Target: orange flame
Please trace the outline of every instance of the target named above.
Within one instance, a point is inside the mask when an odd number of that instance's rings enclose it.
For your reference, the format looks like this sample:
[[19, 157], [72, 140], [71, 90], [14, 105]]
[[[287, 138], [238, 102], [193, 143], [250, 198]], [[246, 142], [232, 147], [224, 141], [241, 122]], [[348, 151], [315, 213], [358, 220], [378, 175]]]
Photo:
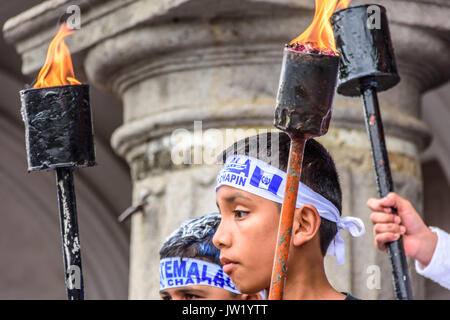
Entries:
[[70, 52], [64, 40], [65, 37], [76, 32], [68, 28], [67, 24], [62, 24], [49, 46], [45, 62], [39, 73], [37, 80], [33, 88], [47, 87], [65, 85], [75, 85], [82, 83], [75, 78], [73, 68]]
[[333, 31], [329, 20], [335, 9], [342, 9], [347, 7], [351, 0], [315, 0], [315, 12], [313, 20], [310, 26], [300, 35], [291, 41], [290, 44], [298, 43], [303, 44], [309, 43], [313, 48], [323, 51], [324, 50], [331, 50], [337, 53], [335, 44]]
[[340, 0], [337, 5], [335, 11], [338, 10], [344, 9], [348, 7], [348, 6], [351, 1], [352, 0]]

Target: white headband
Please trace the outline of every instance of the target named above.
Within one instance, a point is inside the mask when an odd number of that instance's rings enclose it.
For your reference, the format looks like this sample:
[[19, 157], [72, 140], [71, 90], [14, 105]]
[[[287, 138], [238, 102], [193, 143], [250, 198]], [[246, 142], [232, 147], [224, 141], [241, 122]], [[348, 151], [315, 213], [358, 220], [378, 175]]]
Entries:
[[[243, 155], [235, 155], [228, 158], [217, 177], [215, 191], [221, 186], [226, 185], [240, 189], [278, 203], [283, 203], [286, 181], [286, 172], [272, 166], [258, 159]], [[320, 216], [337, 224], [338, 231], [335, 237], [328, 247], [327, 254], [336, 256], [337, 260], [337, 264], [343, 264], [345, 256], [345, 244], [340, 234], [341, 229], [347, 229], [353, 237], [359, 237], [365, 233], [365, 227], [363, 221], [356, 217], [349, 216], [341, 218], [338, 209], [327, 199], [300, 182], [297, 198], [296, 208], [299, 208], [306, 204], [313, 205], [317, 210]]]
[[228, 276], [223, 271], [221, 267], [217, 264], [202, 260], [190, 258], [171, 257], [160, 260], [160, 290], [169, 289], [167, 288], [183, 287], [193, 285], [206, 285], [221, 288], [237, 294], [240, 294]]

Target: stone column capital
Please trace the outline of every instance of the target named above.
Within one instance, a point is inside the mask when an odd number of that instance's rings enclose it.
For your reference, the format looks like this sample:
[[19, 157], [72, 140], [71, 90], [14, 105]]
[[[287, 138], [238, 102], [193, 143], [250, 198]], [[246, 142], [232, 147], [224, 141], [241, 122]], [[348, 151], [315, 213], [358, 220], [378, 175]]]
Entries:
[[[112, 139], [113, 148], [122, 156], [145, 141], [164, 136], [178, 127], [191, 127], [194, 120], [204, 120], [204, 129], [230, 126], [234, 123], [247, 126], [261, 125], [272, 126], [273, 108], [283, 44], [297, 35], [309, 25], [314, 7], [313, 1], [305, 0], [174, 0], [111, 0], [107, 1], [88, 0], [80, 2], [82, 26], [80, 30], [67, 39], [78, 76], [121, 96], [125, 104], [124, 125], [116, 131]], [[450, 79], [449, 41], [450, 27], [450, 3], [445, 0], [431, 0], [416, 2], [405, 0], [384, 0], [380, 3], [387, 8], [395, 54], [402, 80], [399, 85], [380, 96], [386, 133], [410, 141], [423, 150], [430, 142], [427, 126], [420, 120], [419, 109], [421, 93]], [[7, 21], [3, 29], [6, 40], [15, 44], [23, 62], [22, 69], [25, 74], [36, 73], [44, 62], [48, 44], [54, 34], [57, 23], [73, 2], [68, 0], [49, 0]], [[346, 128], [364, 130], [360, 103], [336, 95], [332, 125]], [[197, 82], [209, 83], [209, 87], [189, 85], [192, 70], [205, 70], [204, 79], [197, 78]], [[235, 73], [255, 71], [257, 65], [268, 65], [264, 74], [238, 77]], [[129, 112], [143, 100], [149, 101], [148, 107]], [[218, 74], [227, 67], [233, 68], [233, 73]], [[352, 6], [371, 1], [352, 1]], [[219, 70], [214, 73], [207, 70]]]
[[[67, 40], [76, 64], [83, 64], [88, 56], [86, 68], [89, 78], [98, 83], [120, 89], [122, 85], [111, 79], [111, 74], [125, 67], [143, 60], [157, 60], [165, 57], [170, 53], [182, 52], [187, 50], [227, 44], [246, 45], [251, 46], [268, 42], [281, 44], [294, 37], [307, 26], [314, 7], [313, 1], [305, 0], [242, 0], [238, 1], [200, 0], [112, 0], [106, 1], [86, 0], [80, 2], [82, 28]], [[450, 63], [446, 57], [449, 48], [448, 41], [450, 29], [450, 4], [445, 0], [431, 0], [416, 2], [405, 0], [383, 0], [379, 2], [387, 8], [393, 36], [393, 41], [396, 55], [407, 58], [409, 65], [404, 71], [413, 69], [414, 76], [422, 79], [424, 91], [450, 79]], [[35, 73], [43, 65], [47, 46], [53, 36], [58, 22], [73, 1], [67, 0], [48, 0], [8, 20], [3, 27], [3, 32], [7, 41], [16, 45], [18, 53], [22, 55], [23, 63], [22, 69], [24, 74]], [[351, 5], [372, 2], [370, 1], [352, 1]], [[118, 47], [115, 42], [121, 43]]]
[[[210, 34], [196, 34], [200, 29], [195, 29], [184, 37], [182, 33], [186, 32], [183, 23], [202, 21], [206, 24], [223, 19], [229, 19], [233, 20], [237, 18], [266, 17], [270, 15], [280, 16], [298, 13], [302, 9], [313, 10], [313, 6], [307, 1], [273, 1], [265, 0], [261, 1], [249, 0], [236, 1], [202, 0], [109, 0], [105, 1], [95, 0], [84, 0], [79, 3], [81, 14], [81, 29], [67, 40], [72, 54], [82, 58], [74, 62], [83, 62], [87, 52], [94, 47], [107, 40], [131, 32], [142, 32], [149, 38], [137, 47], [132, 46], [125, 49], [129, 52], [143, 49], [142, 45], [146, 46], [146, 54], [152, 53], [156, 55], [161, 52], [166, 53], [170, 48], [177, 50], [191, 42], [195, 47], [195, 40], [207, 36], [202, 41], [217, 44], [228, 39], [233, 35], [224, 30], [214, 29], [214, 22]], [[3, 27], [3, 33], [6, 40], [15, 45], [18, 52], [23, 58], [23, 73], [28, 74], [35, 72], [43, 65], [48, 44], [54, 35], [57, 26], [69, 6], [75, 2], [68, 0], [48, 0], [8, 20]], [[118, 50], [115, 54], [122, 55], [123, 51]], [[166, 29], [161, 27], [165, 25], [173, 27]], [[129, 63], [127, 59], [122, 63]], [[114, 57], [111, 53], [108, 58]]]

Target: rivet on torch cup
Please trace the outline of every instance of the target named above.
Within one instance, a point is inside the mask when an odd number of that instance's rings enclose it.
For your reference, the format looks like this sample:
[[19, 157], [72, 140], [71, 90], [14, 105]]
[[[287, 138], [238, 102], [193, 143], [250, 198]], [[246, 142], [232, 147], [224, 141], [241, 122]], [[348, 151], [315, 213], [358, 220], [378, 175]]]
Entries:
[[338, 5], [338, 0], [315, 0], [315, 14], [311, 25], [299, 36], [290, 42], [284, 49], [282, 66], [276, 104], [274, 126], [289, 135], [291, 143], [287, 172], [287, 180], [284, 201], [282, 205], [278, 235], [269, 295], [269, 300], [282, 300], [287, 271], [287, 265], [294, 214], [302, 166], [304, 147], [307, 140], [311, 138], [321, 136], [327, 133], [331, 119], [333, 98], [336, 86], [339, 61], [339, 57], [335, 47], [332, 29], [328, 20]]
[[63, 39], [74, 32], [63, 23], [50, 44], [45, 63], [40, 72], [33, 88], [20, 91], [21, 103], [21, 111], [25, 127], [25, 133], [28, 167], [28, 171], [56, 170], [57, 191], [59, 211], [66, 291], [69, 300], [84, 300], [84, 286], [82, 272], [81, 256], [77, 217], [76, 201], [73, 178], [73, 169], [79, 167], [86, 167], [95, 165], [95, 157], [92, 121], [89, 99], [89, 86], [80, 82], [75, 78], [69, 50]]

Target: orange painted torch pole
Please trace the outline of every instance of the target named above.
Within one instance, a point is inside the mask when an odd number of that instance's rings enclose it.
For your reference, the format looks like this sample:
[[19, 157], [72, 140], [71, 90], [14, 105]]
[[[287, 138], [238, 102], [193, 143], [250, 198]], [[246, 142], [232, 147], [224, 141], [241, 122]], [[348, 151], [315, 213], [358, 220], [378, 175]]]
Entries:
[[269, 295], [269, 300], [282, 300], [287, 273], [287, 263], [291, 239], [294, 213], [296, 205], [298, 190], [301, 174], [304, 150], [306, 139], [300, 138], [291, 138], [290, 154], [289, 156], [287, 172], [287, 178], [284, 201], [282, 205], [276, 248]]

